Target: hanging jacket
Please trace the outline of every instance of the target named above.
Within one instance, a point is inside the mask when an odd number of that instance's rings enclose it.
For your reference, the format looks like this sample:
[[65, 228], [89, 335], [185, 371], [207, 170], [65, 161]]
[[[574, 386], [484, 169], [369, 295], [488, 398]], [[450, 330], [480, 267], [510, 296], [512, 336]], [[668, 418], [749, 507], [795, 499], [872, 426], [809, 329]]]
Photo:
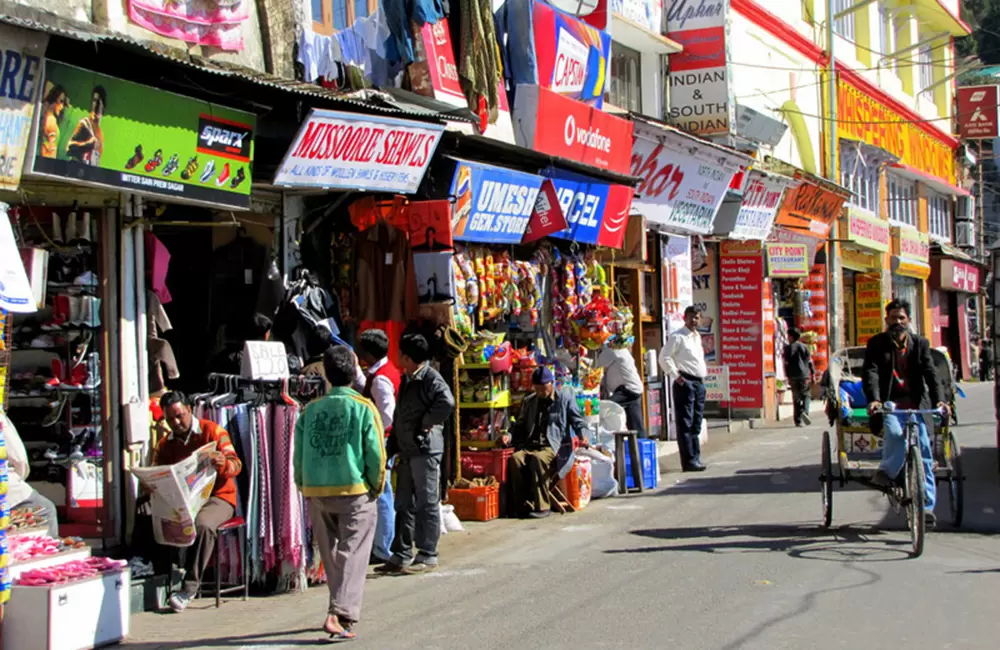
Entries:
[[298, 357], [303, 363], [323, 353], [330, 344], [333, 338], [341, 332], [343, 325], [340, 321], [339, 301], [327, 291], [319, 285], [317, 279], [303, 272], [299, 279], [290, 285], [274, 318], [274, 323], [271, 332], [271, 340], [283, 342], [289, 354]]
[[357, 321], [388, 321], [405, 322], [419, 318], [419, 305], [412, 253], [405, 233], [381, 221], [356, 237], [355, 266], [357, 285], [353, 315]]
[[502, 79], [502, 74], [491, 0], [460, 0], [460, 49], [459, 72], [461, 84], [471, 110], [477, 113], [480, 97], [485, 98], [489, 113], [489, 123], [495, 122], [498, 115], [498, 86]]

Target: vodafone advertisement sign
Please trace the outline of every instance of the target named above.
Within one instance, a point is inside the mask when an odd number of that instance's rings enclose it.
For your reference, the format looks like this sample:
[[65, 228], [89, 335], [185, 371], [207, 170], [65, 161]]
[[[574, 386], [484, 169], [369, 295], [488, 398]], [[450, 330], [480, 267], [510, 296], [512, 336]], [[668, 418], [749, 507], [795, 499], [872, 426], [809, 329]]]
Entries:
[[518, 85], [514, 108], [516, 144], [541, 152], [624, 174], [628, 174], [632, 143], [633, 123], [541, 87], [532, 85]]
[[749, 157], [710, 145], [672, 129], [664, 129], [636, 123], [630, 173], [643, 179], [635, 189], [634, 208], [647, 218], [648, 223], [684, 233], [707, 234], [712, 232], [714, 220], [734, 175], [750, 161]]
[[297, 135], [276, 173], [274, 184], [283, 187], [358, 189], [412, 194], [416, 192], [440, 140], [444, 126], [414, 121], [313, 109]]

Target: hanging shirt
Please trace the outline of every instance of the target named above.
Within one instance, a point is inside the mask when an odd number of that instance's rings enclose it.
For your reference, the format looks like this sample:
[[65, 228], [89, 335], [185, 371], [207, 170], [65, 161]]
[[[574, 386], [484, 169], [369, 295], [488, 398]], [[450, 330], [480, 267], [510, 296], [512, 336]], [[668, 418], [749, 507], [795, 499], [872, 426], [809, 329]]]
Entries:
[[388, 321], [405, 322], [419, 318], [419, 305], [412, 253], [405, 234], [382, 220], [358, 236], [355, 253], [356, 259], [355, 265], [357, 282], [354, 316], [358, 321]]
[[659, 360], [662, 369], [674, 380], [683, 374], [704, 379], [707, 374], [707, 366], [705, 362], [701, 333], [691, 330], [685, 326], [671, 334], [666, 345], [662, 350]]
[[164, 244], [151, 232], [145, 232], [144, 237], [144, 245], [147, 264], [146, 268], [147, 284], [158, 297], [162, 304], [169, 304], [172, 299], [171, 295], [166, 285], [166, 281], [170, 259], [170, 253]]

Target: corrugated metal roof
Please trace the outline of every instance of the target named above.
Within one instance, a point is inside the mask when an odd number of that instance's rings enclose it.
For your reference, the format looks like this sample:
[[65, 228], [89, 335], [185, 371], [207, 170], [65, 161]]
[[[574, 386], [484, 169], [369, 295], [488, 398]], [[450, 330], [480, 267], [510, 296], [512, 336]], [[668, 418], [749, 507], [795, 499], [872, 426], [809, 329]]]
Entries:
[[[324, 88], [315, 84], [280, 77], [237, 64], [209, 59], [157, 41], [144, 41], [91, 24], [69, 20], [40, 10], [2, 2], [3, 11], [0, 15], [0, 22], [5, 24], [81, 41], [110, 43], [144, 52], [201, 71], [244, 80], [259, 85], [291, 93], [355, 107], [364, 111], [374, 111], [401, 117], [444, 119], [439, 113], [410, 104], [407, 110], [401, 109], [390, 95], [377, 90], [366, 90], [343, 93]], [[448, 119], [467, 120], [464, 116], [449, 115]]]

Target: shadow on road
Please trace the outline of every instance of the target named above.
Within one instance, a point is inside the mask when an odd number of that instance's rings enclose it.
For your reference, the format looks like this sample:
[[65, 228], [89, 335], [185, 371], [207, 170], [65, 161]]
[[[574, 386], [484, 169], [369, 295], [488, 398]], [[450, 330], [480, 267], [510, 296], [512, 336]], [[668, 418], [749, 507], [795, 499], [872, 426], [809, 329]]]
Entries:
[[[274, 632], [260, 633], [237, 636], [198, 638], [175, 642], [163, 641], [132, 643], [127, 642], [118, 647], [127, 650], [144, 648], [150, 650], [158, 649], [167, 650], [181, 650], [189, 648], [216, 647], [236, 647], [251, 650], [257, 648], [326, 645], [330, 643], [318, 627]], [[305, 639], [301, 638], [292, 638], [310, 633], [314, 634], [314, 638]]]
[[[737, 470], [733, 473], [720, 476], [702, 475], [694, 476], [685, 474], [675, 485], [668, 486], [656, 494], [666, 496], [678, 494], [768, 494], [791, 493], [820, 493], [820, 464], [789, 467], [780, 467]], [[860, 486], [849, 483], [843, 488], [837, 486], [837, 490], [861, 490]]]

